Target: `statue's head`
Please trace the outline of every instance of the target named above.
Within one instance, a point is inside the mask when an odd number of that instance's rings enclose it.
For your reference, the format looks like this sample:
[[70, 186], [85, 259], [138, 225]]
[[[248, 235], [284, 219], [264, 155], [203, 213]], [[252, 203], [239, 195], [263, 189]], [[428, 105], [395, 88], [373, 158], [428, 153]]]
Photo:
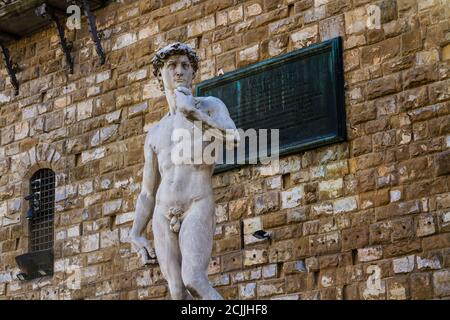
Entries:
[[168, 45], [162, 49], [158, 50], [152, 60], [152, 62], [154, 69], [154, 74], [159, 80], [162, 90], [165, 88], [172, 90], [179, 86], [183, 86], [189, 88], [191, 88], [196, 72], [198, 69], [198, 57], [194, 50], [191, 47], [184, 43], [177, 42]]

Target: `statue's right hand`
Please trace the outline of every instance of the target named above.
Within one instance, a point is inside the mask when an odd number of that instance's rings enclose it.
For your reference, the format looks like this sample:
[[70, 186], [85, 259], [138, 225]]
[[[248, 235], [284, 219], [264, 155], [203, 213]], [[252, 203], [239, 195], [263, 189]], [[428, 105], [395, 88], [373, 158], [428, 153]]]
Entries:
[[157, 259], [156, 254], [154, 249], [150, 244], [148, 240], [143, 237], [132, 237], [132, 242], [136, 249], [142, 263], [142, 265], [156, 264], [157, 263]]
[[149, 247], [141, 247], [143, 248], [140, 248], [138, 255], [139, 254], [142, 264], [145, 265], [155, 264], [157, 263], [157, 259], [156, 254], [153, 248]]

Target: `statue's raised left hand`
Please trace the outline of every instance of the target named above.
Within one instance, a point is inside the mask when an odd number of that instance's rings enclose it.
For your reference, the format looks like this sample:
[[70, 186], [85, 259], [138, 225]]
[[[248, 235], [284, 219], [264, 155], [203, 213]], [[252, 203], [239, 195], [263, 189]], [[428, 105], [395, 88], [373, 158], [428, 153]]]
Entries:
[[174, 92], [175, 94], [175, 99], [177, 110], [185, 114], [186, 115], [188, 115], [195, 111], [195, 101], [193, 96], [191, 92], [188, 88], [180, 86], [181, 87], [176, 88]]

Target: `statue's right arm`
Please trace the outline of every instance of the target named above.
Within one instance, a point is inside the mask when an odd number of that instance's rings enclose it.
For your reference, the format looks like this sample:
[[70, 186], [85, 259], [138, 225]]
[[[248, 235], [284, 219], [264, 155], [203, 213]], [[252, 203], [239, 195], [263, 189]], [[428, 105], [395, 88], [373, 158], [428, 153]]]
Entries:
[[148, 242], [145, 238], [145, 231], [148, 224], [153, 215], [156, 193], [160, 180], [157, 157], [149, 142], [150, 132], [145, 139], [144, 150], [145, 163], [144, 165], [142, 185], [141, 190], [136, 203], [134, 222], [131, 232], [132, 241], [139, 247], [148, 247]]

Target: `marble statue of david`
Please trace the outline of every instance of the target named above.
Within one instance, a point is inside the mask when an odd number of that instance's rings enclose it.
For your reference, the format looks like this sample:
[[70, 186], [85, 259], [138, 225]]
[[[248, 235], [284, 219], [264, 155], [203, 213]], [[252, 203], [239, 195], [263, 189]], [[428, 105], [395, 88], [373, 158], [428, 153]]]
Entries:
[[[212, 185], [213, 164], [205, 163], [174, 163], [171, 154], [177, 145], [173, 140], [174, 131], [182, 129], [192, 133], [200, 121], [203, 128], [213, 129], [221, 134], [222, 140], [238, 144], [239, 138], [238, 133], [230, 135], [236, 128], [225, 105], [220, 99], [213, 97], [193, 97], [192, 92], [192, 85], [198, 66], [198, 58], [195, 52], [185, 43], [173, 43], [156, 52], [152, 62], [155, 75], [163, 86], [170, 112], [149, 129], [144, 146], [145, 160], [142, 187], [136, 203], [135, 216], [131, 233], [131, 241], [138, 251], [144, 264], [155, 263], [157, 258], [163, 275], [167, 281], [172, 299], [222, 299], [221, 295], [209, 284], [207, 270], [211, 255], [215, 225], [215, 208]], [[146, 226], [152, 218], [155, 251], [145, 236]]]

